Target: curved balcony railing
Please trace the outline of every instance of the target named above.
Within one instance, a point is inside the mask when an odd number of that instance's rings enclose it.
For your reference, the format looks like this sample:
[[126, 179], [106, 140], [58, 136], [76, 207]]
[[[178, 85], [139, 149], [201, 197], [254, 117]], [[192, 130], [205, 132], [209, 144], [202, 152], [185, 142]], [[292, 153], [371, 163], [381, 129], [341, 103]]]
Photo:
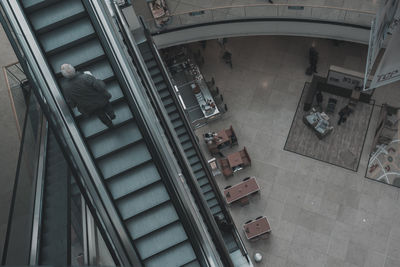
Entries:
[[151, 18], [146, 21], [152, 33], [160, 33], [171, 30], [204, 24], [221, 23], [229, 21], [279, 19], [313, 20], [334, 23], [339, 23], [362, 27], [369, 28], [375, 15], [375, 11], [365, 11], [354, 9], [319, 5], [295, 4], [252, 4], [248, 5], [236, 5], [193, 10], [180, 13], [171, 14], [157, 19]]

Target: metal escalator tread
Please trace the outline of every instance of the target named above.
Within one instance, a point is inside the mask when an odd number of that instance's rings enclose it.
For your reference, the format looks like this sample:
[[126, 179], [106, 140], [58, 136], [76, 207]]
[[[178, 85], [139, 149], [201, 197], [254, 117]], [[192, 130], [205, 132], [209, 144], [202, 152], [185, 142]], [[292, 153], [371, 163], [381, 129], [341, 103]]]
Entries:
[[150, 217], [145, 213], [140, 214], [134, 217], [126, 222], [126, 226], [128, 230], [131, 234], [133, 239], [137, 239], [150, 233], [156, 230], [161, 227], [163, 227], [180, 219], [179, 218], [171, 202], [165, 202], [160, 205], [155, 207], [152, 213], [152, 216]]
[[198, 180], [202, 178], [206, 179], [208, 182], [208, 180], [204, 171], [203, 169], [202, 171], [200, 171], [196, 173], [195, 174], [196, 179]]
[[168, 254], [162, 253], [156, 255], [150, 258], [145, 260], [145, 266], [148, 267], [172, 266], [181, 266], [189, 262], [195, 261], [196, 259], [193, 249], [188, 242], [184, 242], [170, 249]]
[[[82, 118], [79, 122], [80, 127], [85, 137], [89, 137], [99, 132], [107, 129], [107, 125], [106, 127], [96, 116], [91, 116], [87, 118]], [[121, 102], [123, 103], [119, 103], [115, 106], [114, 107], [114, 111], [116, 115], [116, 119], [112, 120], [114, 124], [118, 124], [129, 120], [133, 118], [132, 114], [128, 106], [125, 102]], [[107, 131], [111, 131], [113, 130], [109, 130]]]
[[161, 70], [160, 72], [159, 68], [157, 68], [153, 67], [150, 71], [150, 72], [151, 77], [153, 77], [157, 75], [161, 75]]
[[141, 165], [131, 169], [110, 179], [106, 180], [111, 194], [114, 199], [119, 199], [125, 196], [155, 183], [161, 179], [159, 174], [153, 163], [149, 161]]
[[184, 126], [180, 126], [180, 127], [175, 128], [176, 133], [178, 137], [182, 135], [187, 133], [187, 131], [185, 127]]
[[50, 57], [49, 60], [51, 67], [52, 65], [53, 71], [57, 74], [61, 72], [60, 67], [63, 63], [68, 63], [74, 66], [79, 68], [79, 66], [83, 64], [97, 59], [105, 56], [103, 49], [101, 45], [97, 39], [93, 39], [76, 46], [68, 49]]
[[128, 195], [121, 199], [116, 201], [116, 204], [124, 221], [141, 213], [146, 212], [150, 219], [153, 212], [151, 208], [170, 200], [170, 199], [166, 190], [161, 182], [152, 185], [136, 192], [133, 194]]
[[158, 92], [162, 91], [163, 90], [167, 90], [167, 84], [164, 82], [156, 84], [156, 88]]
[[[174, 105], [168, 107], [166, 107], [166, 110], [168, 114], [172, 114], [171, 113], [176, 111], [177, 109], [178, 108]], [[178, 127], [173, 127], [176, 128]]]
[[60, 1], [61, 0], [22, 0], [22, 3], [24, 8], [27, 13], [31, 13], [35, 11], [46, 7]]
[[188, 160], [190, 164], [190, 165], [194, 165], [200, 162], [199, 157], [198, 159], [197, 155], [195, 155], [189, 158], [188, 159]]
[[195, 149], [193, 148], [190, 149], [185, 152], [185, 154], [188, 159], [192, 157], [192, 156], [196, 156], [197, 154]]
[[70, 0], [66, 1], [58, 1], [51, 5], [45, 8], [42, 8], [30, 14], [29, 17], [34, 29], [39, 33], [50, 30], [75, 20], [78, 18], [85, 16], [85, 10], [83, 5], [80, 0]]
[[170, 97], [169, 91], [166, 89], [161, 90], [159, 92], [159, 96], [160, 94], [161, 99], [163, 99], [167, 97]]
[[194, 261], [189, 262], [181, 266], [184, 267], [199, 267], [201, 266], [198, 261], [194, 260]]
[[182, 226], [178, 222], [173, 224], [169, 225], [162, 230], [164, 231], [155, 231], [148, 235], [147, 235], [140, 239], [136, 240], [137, 249], [142, 257], [144, 259], [148, 258], [164, 251], [173, 246], [183, 242], [187, 240], [188, 238]]
[[204, 197], [206, 201], [208, 201], [215, 198], [216, 197], [214, 192], [212, 191], [208, 191], [210, 192], [204, 193]]
[[40, 36], [40, 40], [44, 50], [47, 53], [54, 53], [67, 48], [74, 45], [74, 44], [82, 42], [95, 36], [95, 32], [93, 26], [88, 18], [85, 17], [83, 18], [65, 25], [52, 31], [50, 31]]
[[98, 162], [98, 166], [102, 173], [105, 179], [110, 178], [108, 177], [114, 176], [124, 171], [132, 168], [138, 165], [151, 159], [150, 153], [145, 143], [141, 142], [133, 145], [115, 154], [113, 154], [102, 159], [97, 161]]
[[99, 136], [88, 141], [92, 153], [95, 158], [97, 158], [128, 145], [132, 143], [136, 142], [142, 139], [142, 136], [140, 132], [136, 123], [132, 122], [111, 131], [108, 131], [100, 136]]
[[171, 113], [173, 114], [169, 114], [171, 115], [169, 116], [171, 121], [181, 120], [181, 119], [178, 113]]
[[154, 67], [157, 67], [158, 66], [156, 61], [152, 58], [151, 60], [146, 62], [146, 66], [150, 69]]
[[201, 187], [202, 192], [204, 193], [202, 194], [205, 194], [211, 191], [213, 192], [213, 189], [209, 183], [206, 184]]

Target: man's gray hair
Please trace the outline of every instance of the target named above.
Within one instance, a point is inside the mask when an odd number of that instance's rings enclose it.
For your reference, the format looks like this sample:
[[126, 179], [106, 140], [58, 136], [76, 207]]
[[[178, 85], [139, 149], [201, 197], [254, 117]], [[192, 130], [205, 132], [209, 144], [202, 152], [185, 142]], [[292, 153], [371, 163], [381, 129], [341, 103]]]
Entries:
[[61, 67], [61, 71], [62, 75], [66, 78], [71, 78], [75, 76], [76, 72], [74, 67], [70, 64], [62, 64]]

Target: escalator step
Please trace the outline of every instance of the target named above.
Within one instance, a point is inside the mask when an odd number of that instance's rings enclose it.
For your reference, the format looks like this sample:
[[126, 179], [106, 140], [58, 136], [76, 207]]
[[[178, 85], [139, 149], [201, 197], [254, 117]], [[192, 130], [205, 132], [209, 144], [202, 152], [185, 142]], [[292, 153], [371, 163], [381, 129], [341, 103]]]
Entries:
[[146, 65], [149, 70], [153, 68], [158, 66], [156, 61], [157, 60], [153, 59], [150, 61], [146, 62]]
[[164, 251], [188, 239], [184, 229], [181, 224], [177, 222], [162, 229], [162, 231], [157, 231], [143, 237], [143, 238], [136, 241], [136, 246], [142, 258], [145, 259], [150, 257], [156, 254]]
[[100, 160], [98, 160], [98, 166], [102, 173], [105, 178], [106, 179], [110, 177], [118, 174], [124, 171], [135, 167], [151, 159], [150, 153], [145, 143], [141, 142], [131, 146], [124, 150]]
[[60, 66], [65, 63], [69, 63], [75, 67], [79, 68], [80, 65], [85, 64], [85, 65], [96, 60], [101, 57], [105, 56], [103, 49], [101, 45], [97, 39], [93, 39], [84, 43], [79, 45], [80, 46], [73, 47], [50, 57], [49, 60], [54, 72], [57, 74], [61, 73]]
[[150, 216], [146, 213], [137, 215], [139, 216], [134, 217], [126, 223], [128, 231], [131, 233], [133, 239], [135, 240], [139, 238], [143, 237], [151, 233], [172, 223], [179, 221], [179, 218], [171, 202], [165, 202], [165, 203], [153, 209]]
[[22, 0], [22, 3], [24, 8], [27, 13], [30, 13], [35, 11], [46, 7], [52, 4], [59, 2], [61, 0]]
[[[83, 133], [85, 137], [89, 137], [97, 133], [107, 129], [107, 125], [106, 127], [98, 118], [94, 116], [90, 116], [89, 118], [82, 118], [82, 119], [79, 123], [80, 126]], [[114, 111], [116, 115], [116, 119], [113, 120], [114, 125], [127, 121], [133, 118], [132, 114], [127, 104], [123, 102], [124, 103], [120, 103], [114, 107]], [[111, 131], [113, 130], [108, 130]]]
[[161, 183], [157, 183], [149, 187], [144, 188], [144, 189], [129, 195], [117, 201], [116, 204], [123, 219], [126, 220], [137, 215], [141, 213], [147, 213], [150, 219], [153, 213], [153, 208], [169, 200], [169, 196], [163, 184]]
[[181, 266], [196, 259], [196, 256], [190, 243], [188, 242], [184, 242], [168, 250], [168, 253], [161, 253], [154, 256], [146, 260], [145, 261], [145, 266], [148, 267], [172, 266]]
[[107, 181], [108, 186], [113, 199], [118, 199], [131, 193], [140, 190], [145, 187], [150, 185], [160, 180], [160, 176], [156, 168], [153, 163], [149, 162], [131, 170], [125, 173], [108, 180]]
[[96, 36], [93, 26], [88, 18], [83, 18], [56, 29], [52, 31], [46, 33], [39, 37], [41, 43], [43, 47], [45, 52], [53, 54], [62, 50], [64, 50], [77, 44], [83, 42], [92, 38]]
[[133, 122], [132, 122], [115, 129], [114, 129], [103, 134], [102, 135], [92, 139], [88, 143], [94, 157], [97, 158], [116, 150], [138, 141], [142, 139], [142, 136], [139, 130], [137, 125]]
[[46, 8], [40, 9], [30, 14], [30, 20], [33, 26], [37, 33], [43, 33], [51, 30], [81, 18], [86, 15], [84, 7], [80, 0], [71, 0], [67, 1], [61, 1]]

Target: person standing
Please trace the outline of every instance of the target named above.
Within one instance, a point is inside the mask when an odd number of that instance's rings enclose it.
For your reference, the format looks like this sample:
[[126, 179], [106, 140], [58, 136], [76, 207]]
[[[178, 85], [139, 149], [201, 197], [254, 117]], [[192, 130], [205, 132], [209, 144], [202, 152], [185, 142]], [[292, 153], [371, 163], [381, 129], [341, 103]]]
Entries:
[[313, 41], [312, 45], [309, 50], [309, 59], [310, 67], [308, 73], [311, 73], [308, 75], [311, 75], [313, 73], [317, 73], [317, 65], [319, 57], [319, 54], [315, 48], [315, 44]]
[[321, 90], [318, 90], [316, 96], [317, 105], [322, 108], [323, 96]]
[[75, 68], [70, 64], [63, 64], [61, 67], [61, 72], [66, 81], [62, 85], [64, 96], [69, 106], [72, 108], [76, 107], [84, 116], [95, 115], [109, 128], [113, 127], [113, 121], [116, 117], [112, 106], [109, 101], [111, 98], [111, 94], [106, 89], [105, 83], [101, 80], [97, 79], [91, 75], [75, 71]]

